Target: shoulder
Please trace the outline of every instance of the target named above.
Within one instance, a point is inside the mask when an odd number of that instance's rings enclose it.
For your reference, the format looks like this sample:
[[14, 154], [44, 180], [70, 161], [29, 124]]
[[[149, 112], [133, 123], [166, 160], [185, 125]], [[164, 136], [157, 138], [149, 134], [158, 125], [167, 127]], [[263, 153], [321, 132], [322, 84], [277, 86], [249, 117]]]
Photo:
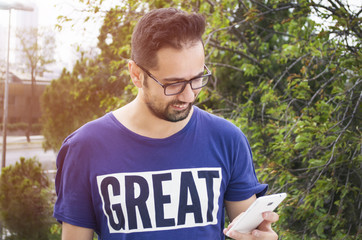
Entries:
[[245, 136], [241, 130], [230, 121], [220, 116], [215, 115], [204, 110], [197, 108], [196, 107], [197, 119], [199, 126], [197, 127], [207, 128], [207, 131], [214, 133], [217, 133], [228, 136], [229, 135], [238, 136], [244, 138], [245, 138]]
[[112, 119], [110, 114], [106, 114], [106, 115], [102, 117], [87, 123], [75, 131], [66, 138], [63, 143], [58, 153], [57, 158], [57, 165], [58, 169], [61, 169], [64, 163], [68, 162], [71, 166], [80, 164], [90, 160], [98, 154], [102, 154], [97, 150], [109, 143], [110, 134], [112, 131], [109, 126], [112, 125]]
[[113, 122], [112, 115], [109, 113], [99, 118], [89, 122], [85, 124], [71, 134], [64, 140], [63, 145], [72, 144], [80, 144], [78, 143], [92, 144], [92, 143], [96, 144], [97, 139], [103, 138], [101, 137], [103, 136], [107, 136], [107, 132], [110, 132], [113, 125]]

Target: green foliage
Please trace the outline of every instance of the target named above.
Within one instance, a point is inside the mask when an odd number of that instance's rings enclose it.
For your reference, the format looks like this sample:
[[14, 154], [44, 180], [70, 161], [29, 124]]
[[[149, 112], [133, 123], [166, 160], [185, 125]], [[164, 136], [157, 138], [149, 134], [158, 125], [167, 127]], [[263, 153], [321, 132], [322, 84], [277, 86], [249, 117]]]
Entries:
[[[206, 63], [213, 72], [213, 80], [200, 96], [198, 103], [203, 108], [228, 118], [243, 130], [250, 141], [259, 179], [269, 184], [269, 193], [285, 191], [290, 195], [279, 209], [280, 219], [275, 228], [282, 239], [356, 239], [360, 238], [362, 203], [360, 192], [361, 187], [361, 132], [359, 123], [361, 118], [361, 14], [340, 1], [285, 0], [243, 1], [224, 0], [220, 1], [128, 1], [120, 6], [116, 6], [106, 14], [99, 38], [100, 55], [94, 60], [94, 64], [81, 64], [70, 73], [66, 73], [49, 89], [44, 98], [47, 111], [45, 118], [45, 135], [50, 147], [57, 148], [68, 133], [89, 119], [101, 115], [105, 111], [120, 106], [129, 101], [135, 89], [130, 85], [125, 67], [130, 48], [129, 43], [132, 29], [138, 17], [150, 9], [171, 6], [202, 13], [208, 21], [205, 37]], [[101, 6], [101, 1], [94, 1], [92, 11], [96, 12], [95, 6]], [[97, 100], [91, 99], [100, 92], [99, 86], [104, 86]], [[118, 96], [114, 91], [116, 82], [121, 83], [117, 88]], [[318, 16], [320, 24], [315, 21]], [[98, 78], [93, 77], [101, 72]]]
[[43, 128], [43, 134], [46, 138], [43, 148], [58, 150], [65, 137], [85, 123], [99, 117], [112, 110], [123, 105], [127, 102], [134, 96], [130, 88], [125, 88], [130, 82], [127, 70], [127, 62], [130, 57], [130, 42], [131, 32], [134, 26], [137, 15], [130, 16], [128, 19], [124, 17], [129, 11], [133, 11], [139, 6], [118, 7], [109, 11], [105, 16], [104, 23], [100, 31], [98, 46], [101, 51], [100, 55], [93, 57], [87, 57], [83, 52], [81, 59], [77, 61], [71, 73], [64, 69], [62, 74], [59, 79], [53, 81], [51, 85], [46, 89], [42, 98], [42, 106], [43, 114], [42, 118]]
[[82, 58], [75, 65], [71, 74], [64, 69], [61, 77], [57, 80], [53, 81], [49, 87], [47, 87], [42, 97], [42, 105], [43, 113], [42, 117], [43, 129], [43, 134], [46, 139], [44, 144], [44, 148], [58, 150], [65, 137], [85, 123], [102, 115], [108, 110], [118, 106], [122, 103], [118, 98], [123, 91], [125, 84], [117, 71], [111, 74], [109, 69], [110, 65], [98, 59], [93, 60], [88, 58]]
[[27, 240], [35, 239], [33, 240], [47, 239], [52, 235], [49, 230], [52, 223], [51, 214], [52, 210], [50, 201], [52, 198], [49, 189], [49, 181], [44, 173], [39, 162], [34, 159], [27, 159], [21, 158], [20, 161], [15, 164], [2, 169], [0, 185], [0, 212], [3, 223], [11, 235], [8, 239]]
[[[254, 154], [259, 178], [270, 185], [270, 192], [284, 191], [290, 193], [286, 203], [279, 210], [281, 218], [276, 227], [282, 239], [294, 239], [298, 238], [317, 239], [343, 238], [348, 239], [358, 238], [361, 221], [360, 217], [362, 201], [359, 192], [361, 188], [361, 133], [359, 128], [361, 92], [361, 73], [359, 66], [361, 62], [360, 41], [360, 28], [356, 25], [347, 29], [340, 26], [338, 31], [350, 33], [348, 43], [345, 38], [330, 37], [337, 32], [335, 26], [324, 30], [308, 17], [312, 10], [318, 12], [327, 9], [337, 19], [347, 17], [356, 21], [354, 13], [335, 15], [338, 11], [337, 6], [343, 7], [340, 2], [334, 1], [332, 6], [323, 6], [310, 1], [300, 1], [293, 3], [278, 1], [269, 1], [262, 3], [243, 1], [234, 13], [228, 12], [228, 19], [234, 19], [227, 26], [218, 21], [215, 29], [208, 35], [210, 50], [219, 54], [210, 54], [209, 62], [219, 68], [214, 72], [217, 82], [218, 97], [225, 100], [208, 103], [213, 109], [223, 109], [222, 115], [227, 117], [241, 128], [248, 137]], [[221, 35], [228, 35], [226, 42]]]

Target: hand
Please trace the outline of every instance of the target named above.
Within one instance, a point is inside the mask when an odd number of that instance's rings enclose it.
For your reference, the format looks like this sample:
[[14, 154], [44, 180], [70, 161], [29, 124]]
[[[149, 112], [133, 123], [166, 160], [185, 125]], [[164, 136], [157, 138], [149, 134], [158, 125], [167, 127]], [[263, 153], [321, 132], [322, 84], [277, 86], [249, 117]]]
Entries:
[[[228, 236], [236, 240], [253, 240], [253, 239], [257, 240], [262, 239], [269, 240], [276, 240], [278, 239], [278, 235], [272, 230], [271, 225], [273, 223], [278, 221], [279, 220], [279, 216], [277, 213], [273, 212], [264, 212], [263, 215], [264, 220], [258, 227], [258, 228], [254, 230], [250, 233], [242, 233], [235, 231], [231, 231]], [[237, 217], [228, 227], [224, 229], [224, 235], [229, 230], [236, 221]]]

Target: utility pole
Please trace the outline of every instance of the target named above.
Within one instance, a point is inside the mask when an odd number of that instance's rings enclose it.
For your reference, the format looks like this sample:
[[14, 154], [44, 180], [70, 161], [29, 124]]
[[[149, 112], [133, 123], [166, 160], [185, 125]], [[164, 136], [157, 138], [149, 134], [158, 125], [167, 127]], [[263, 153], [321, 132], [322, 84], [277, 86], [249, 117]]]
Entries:
[[4, 96], [3, 103], [4, 101], [3, 110], [3, 135], [2, 156], [2, 161], [0, 170], [4, 167], [6, 166], [6, 145], [7, 131], [8, 99], [8, 95], [9, 73], [9, 62], [10, 50], [11, 16], [11, 12], [14, 8], [14, 10], [29, 11], [34, 11], [33, 7], [25, 5], [25, 4], [19, 1], [12, 1], [0, 0], [0, 10], [9, 10], [8, 31], [7, 56], [6, 78], [4, 84]]
[[[9, 73], [9, 66], [10, 44], [11, 21], [11, 10], [32, 11], [34, 10], [33, 7], [29, 6], [22, 2], [18, 1], [12, 1], [0, 0], [0, 10], [9, 10], [8, 31], [7, 56], [6, 78], [5, 80], [4, 87], [4, 91], [3, 122], [3, 131], [2, 156], [2, 160], [0, 170], [0, 175], [2, 170], [6, 165], [6, 145], [7, 131], [8, 99], [8, 95]], [[3, 226], [1, 221], [0, 223], [0, 240], [4, 239], [3, 238]]]

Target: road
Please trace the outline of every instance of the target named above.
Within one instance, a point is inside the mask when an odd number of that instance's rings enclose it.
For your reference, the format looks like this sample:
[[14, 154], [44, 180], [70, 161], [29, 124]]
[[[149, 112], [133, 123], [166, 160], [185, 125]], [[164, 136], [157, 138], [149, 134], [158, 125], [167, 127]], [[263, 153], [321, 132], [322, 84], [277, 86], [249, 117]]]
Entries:
[[[31, 142], [29, 143], [27, 142], [25, 137], [17, 137], [9, 136], [7, 138], [6, 161], [6, 166], [14, 164], [19, 161], [21, 157], [25, 157], [26, 159], [34, 157], [42, 164], [43, 169], [52, 173], [53, 173], [56, 168], [55, 163], [56, 158], [56, 154], [53, 150], [44, 151], [42, 147], [42, 143], [44, 139], [43, 136], [31, 136]], [[0, 145], [1, 147], [0, 151], [2, 151], [2, 135], [1, 137]]]

